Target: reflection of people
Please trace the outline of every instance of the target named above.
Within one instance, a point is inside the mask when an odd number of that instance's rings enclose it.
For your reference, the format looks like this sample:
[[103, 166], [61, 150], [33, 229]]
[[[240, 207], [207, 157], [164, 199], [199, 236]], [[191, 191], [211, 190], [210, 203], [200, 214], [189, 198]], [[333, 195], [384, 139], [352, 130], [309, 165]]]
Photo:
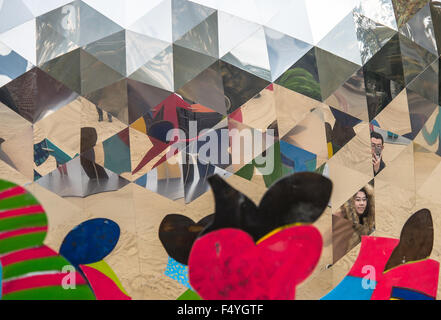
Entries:
[[[98, 121], [101, 122], [103, 121], [103, 111], [99, 108], [96, 105], [96, 109], [98, 113], [99, 119]], [[112, 116], [110, 112], [107, 112], [108, 120], [110, 122], [112, 122]]]
[[97, 141], [98, 137], [96, 129], [91, 127], [82, 127], [81, 130], [81, 141], [80, 145], [81, 155], [80, 161], [83, 168], [89, 179], [108, 179], [108, 176], [104, 169], [94, 163], [95, 159], [95, 152], [93, 148], [96, 146]]
[[352, 222], [353, 233], [349, 240], [348, 246], [348, 250], [352, 249], [356, 245], [361, 241], [361, 235], [368, 235], [374, 231], [374, 212], [373, 189], [369, 184], [359, 191], [338, 210], [335, 215], [346, 219]]
[[374, 174], [376, 175], [382, 171], [386, 166], [383, 160], [382, 159], [382, 153], [384, 149], [384, 140], [381, 134], [372, 131], [371, 136], [372, 158]]

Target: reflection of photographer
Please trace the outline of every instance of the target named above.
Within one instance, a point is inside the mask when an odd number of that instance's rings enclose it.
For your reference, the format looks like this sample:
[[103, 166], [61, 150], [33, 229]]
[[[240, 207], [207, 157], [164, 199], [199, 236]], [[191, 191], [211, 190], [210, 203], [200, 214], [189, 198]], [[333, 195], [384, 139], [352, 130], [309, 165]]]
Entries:
[[382, 154], [384, 147], [384, 140], [381, 134], [372, 131], [371, 136], [372, 158], [374, 174], [376, 175], [383, 170], [386, 166], [383, 160], [382, 159]]

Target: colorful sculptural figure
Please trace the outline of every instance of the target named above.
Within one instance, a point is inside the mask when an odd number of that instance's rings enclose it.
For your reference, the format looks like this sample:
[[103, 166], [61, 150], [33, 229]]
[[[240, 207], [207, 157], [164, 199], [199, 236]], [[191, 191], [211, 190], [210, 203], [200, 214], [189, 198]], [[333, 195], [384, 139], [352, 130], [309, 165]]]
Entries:
[[400, 239], [367, 236], [363, 236], [359, 254], [352, 268], [344, 279], [328, 294], [321, 300], [387, 300], [391, 299], [410, 300], [435, 300], [438, 286], [439, 262], [429, 258], [433, 245], [433, 225], [430, 210], [422, 209], [411, 216], [403, 227]]
[[98, 218], [86, 221], [75, 227], [65, 238], [60, 248], [59, 252], [81, 273], [86, 277], [95, 295], [98, 300], [129, 300], [131, 299], [123, 287], [116, 275], [108, 264], [103, 260], [114, 248], [118, 242], [120, 235], [120, 228], [116, 223], [109, 219]]
[[[48, 222], [44, 209], [34, 197], [25, 188], [0, 179], [0, 262], [3, 268], [3, 273], [1, 286], [2, 292], [2, 299], [21, 300], [51, 300], [102, 299], [99, 288], [105, 283], [94, 273], [79, 270], [63, 256], [47, 246], [43, 244], [48, 228]], [[102, 274], [111, 273], [100, 265], [98, 267], [89, 265]], [[86, 243], [78, 242], [81, 247]]]
[[62, 269], [75, 270], [67, 260], [49, 247], [43, 244], [48, 228], [47, 218], [43, 208], [34, 197], [23, 188], [7, 181], [0, 180], [0, 260], [3, 267], [2, 299], [39, 299], [43, 300], [50, 299], [96, 299], [86, 280], [80, 273], [70, 274], [71, 283], [68, 284], [75, 289], [64, 290], [62, 284], [67, 275]]
[[250, 235], [238, 229], [224, 229], [212, 232], [198, 239], [193, 246], [189, 261], [189, 274], [190, 282], [195, 291], [204, 299], [209, 300], [294, 300], [296, 286], [310, 276], [320, 259], [322, 248], [322, 239], [319, 231], [314, 226], [293, 226], [274, 233], [264, 238], [256, 245]]
[[[258, 256], [267, 243], [276, 240], [287, 244], [286, 258], [281, 254], [279, 262], [287, 266], [295, 262], [298, 266], [297, 271], [290, 273], [298, 278], [291, 279], [290, 291], [279, 294], [271, 293], [270, 282], [277, 286], [274, 277], [280, 280], [280, 275], [272, 274], [262, 279], [268, 292], [264, 293], [250, 289], [245, 290], [249, 295], [242, 297], [238, 292], [232, 293], [223, 298], [230, 298], [293, 299], [295, 295], [295, 286], [307, 277], [316, 265], [320, 256], [322, 241], [320, 234], [314, 227], [308, 225], [316, 221], [327, 207], [332, 189], [332, 184], [330, 180], [318, 174], [307, 172], [294, 174], [279, 180], [266, 192], [258, 206], [242, 193], [232, 187], [218, 176], [213, 176], [208, 179], [214, 194], [216, 205], [215, 214], [208, 216], [196, 223], [192, 220], [184, 216], [175, 214], [165, 217], [159, 229], [159, 238], [170, 257], [166, 272], [167, 275], [177, 280], [191, 289], [197, 290], [205, 299], [222, 298], [213, 292], [224, 286], [231, 285], [233, 280], [219, 281], [216, 288], [212, 288], [210, 293], [204, 292], [204, 285], [197, 280], [199, 272], [206, 272], [198, 269], [198, 263], [207, 264], [203, 262], [205, 253], [209, 254], [213, 249], [213, 241], [218, 237], [225, 249], [224, 254], [234, 256], [242, 251], [236, 251], [236, 246], [230, 244], [230, 239], [237, 237], [244, 241], [245, 246], [243, 250], [248, 252], [252, 255], [256, 255], [255, 259], [265, 259]], [[307, 241], [299, 240], [298, 244], [306, 251], [312, 254], [306, 266], [299, 267], [305, 260], [297, 260], [303, 253], [288, 244], [292, 244], [291, 240], [282, 239], [284, 235], [293, 239], [308, 234]], [[211, 256], [211, 268], [216, 268], [224, 263], [223, 257]], [[188, 269], [190, 274], [193, 273], [193, 279], [182, 275], [186, 270], [190, 251], [193, 256], [193, 263], [189, 263]], [[290, 231], [284, 231], [287, 227]]]
[[[263, 199], [269, 195], [274, 198], [264, 206], [277, 202], [271, 209], [280, 208], [273, 211], [279, 213], [274, 220], [265, 221], [265, 216], [258, 216], [260, 207], [256, 207], [246, 196], [230, 187], [219, 177], [210, 177], [210, 182], [215, 193], [216, 205], [216, 213], [203, 219], [197, 223], [183, 216], [171, 215], [166, 217], [160, 227], [160, 238], [169, 255], [179, 260], [182, 267], [188, 268], [189, 276], [189, 290], [178, 299], [199, 299], [198, 293], [203, 299], [293, 299], [295, 295], [295, 287], [300, 281], [290, 280], [290, 275], [297, 273], [305, 278], [311, 273], [317, 262], [314, 256], [309, 259], [309, 268], [299, 268], [299, 262], [292, 264], [284, 282], [278, 282], [272, 278], [281, 279], [272, 272], [266, 272], [258, 266], [268, 264], [259, 252], [264, 252], [260, 246], [271, 240], [277, 248], [276, 239], [280, 240], [289, 231], [293, 240], [298, 232], [314, 233], [313, 229], [302, 230], [318, 218], [325, 207], [313, 199], [309, 200], [310, 205], [315, 203], [314, 218], [300, 211], [295, 212], [296, 202], [309, 203], [306, 199], [298, 195], [289, 203], [283, 203], [283, 195], [277, 191], [290, 192], [288, 186], [293, 185], [300, 186], [297, 182], [318, 179], [307, 174], [299, 179], [292, 176], [275, 184], [274, 191], [270, 189]], [[430, 211], [425, 208], [411, 216], [403, 227], [400, 239], [364, 236], [362, 240], [360, 253], [352, 269], [340, 284], [322, 299], [356, 299], [365, 300], [410, 299], [435, 299], [438, 285], [439, 263], [429, 258], [433, 245], [433, 224]], [[288, 262], [283, 255], [272, 259], [281, 266], [288, 266], [299, 256], [309, 253], [321, 252], [321, 237], [308, 236], [309, 242], [296, 241], [304, 250], [289, 254], [289, 246], [285, 245], [286, 254], [294, 260]], [[262, 238], [256, 240], [269, 225], [274, 230]], [[330, 190], [324, 183], [319, 184], [314, 189]], [[284, 284], [289, 284], [280, 295], [276, 294]], [[256, 247], [251, 239], [258, 242]], [[330, 199], [322, 195], [320, 199]], [[188, 239], [179, 243], [178, 239]]]

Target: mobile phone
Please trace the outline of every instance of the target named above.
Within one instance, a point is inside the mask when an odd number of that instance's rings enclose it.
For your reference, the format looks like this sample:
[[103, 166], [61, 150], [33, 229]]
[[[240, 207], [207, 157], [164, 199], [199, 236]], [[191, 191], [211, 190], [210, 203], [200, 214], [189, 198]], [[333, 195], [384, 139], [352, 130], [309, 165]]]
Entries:
[[375, 153], [377, 157], [380, 157], [382, 152], [382, 150], [381, 146], [375, 146]]

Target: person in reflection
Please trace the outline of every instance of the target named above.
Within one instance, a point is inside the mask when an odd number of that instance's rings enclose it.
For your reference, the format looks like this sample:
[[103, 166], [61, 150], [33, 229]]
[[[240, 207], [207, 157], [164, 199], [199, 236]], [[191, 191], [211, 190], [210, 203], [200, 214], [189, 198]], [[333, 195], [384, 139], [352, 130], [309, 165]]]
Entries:
[[[98, 113], [99, 118], [98, 121], [101, 122], [103, 121], [103, 111], [101, 109], [96, 106], [96, 109]], [[112, 116], [110, 112], [107, 112], [108, 120], [110, 122], [112, 122]]]
[[383, 170], [386, 166], [386, 165], [382, 159], [382, 155], [384, 148], [384, 139], [381, 134], [380, 134], [376, 132], [372, 132], [371, 135], [371, 142], [372, 158], [374, 174], [375, 176]]
[[352, 235], [348, 240], [347, 250], [351, 249], [361, 241], [361, 236], [371, 234], [374, 230], [374, 219], [375, 213], [373, 195], [373, 187], [369, 184], [361, 189], [336, 212], [333, 214], [335, 215], [348, 220], [352, 222], [352, 227], [353, 231]]
[[80, 162], [86, 174], [91, 180], [96, 179], [107, 179], [109, 178], [106, 172], [102, 167], [95, 164], [95, 153], [94, 148], [97, 142], [98, 136], [96, 129], [92, 127], [83, 127], [81, 129], [81, 133], [80, 152], [81, 150]]

